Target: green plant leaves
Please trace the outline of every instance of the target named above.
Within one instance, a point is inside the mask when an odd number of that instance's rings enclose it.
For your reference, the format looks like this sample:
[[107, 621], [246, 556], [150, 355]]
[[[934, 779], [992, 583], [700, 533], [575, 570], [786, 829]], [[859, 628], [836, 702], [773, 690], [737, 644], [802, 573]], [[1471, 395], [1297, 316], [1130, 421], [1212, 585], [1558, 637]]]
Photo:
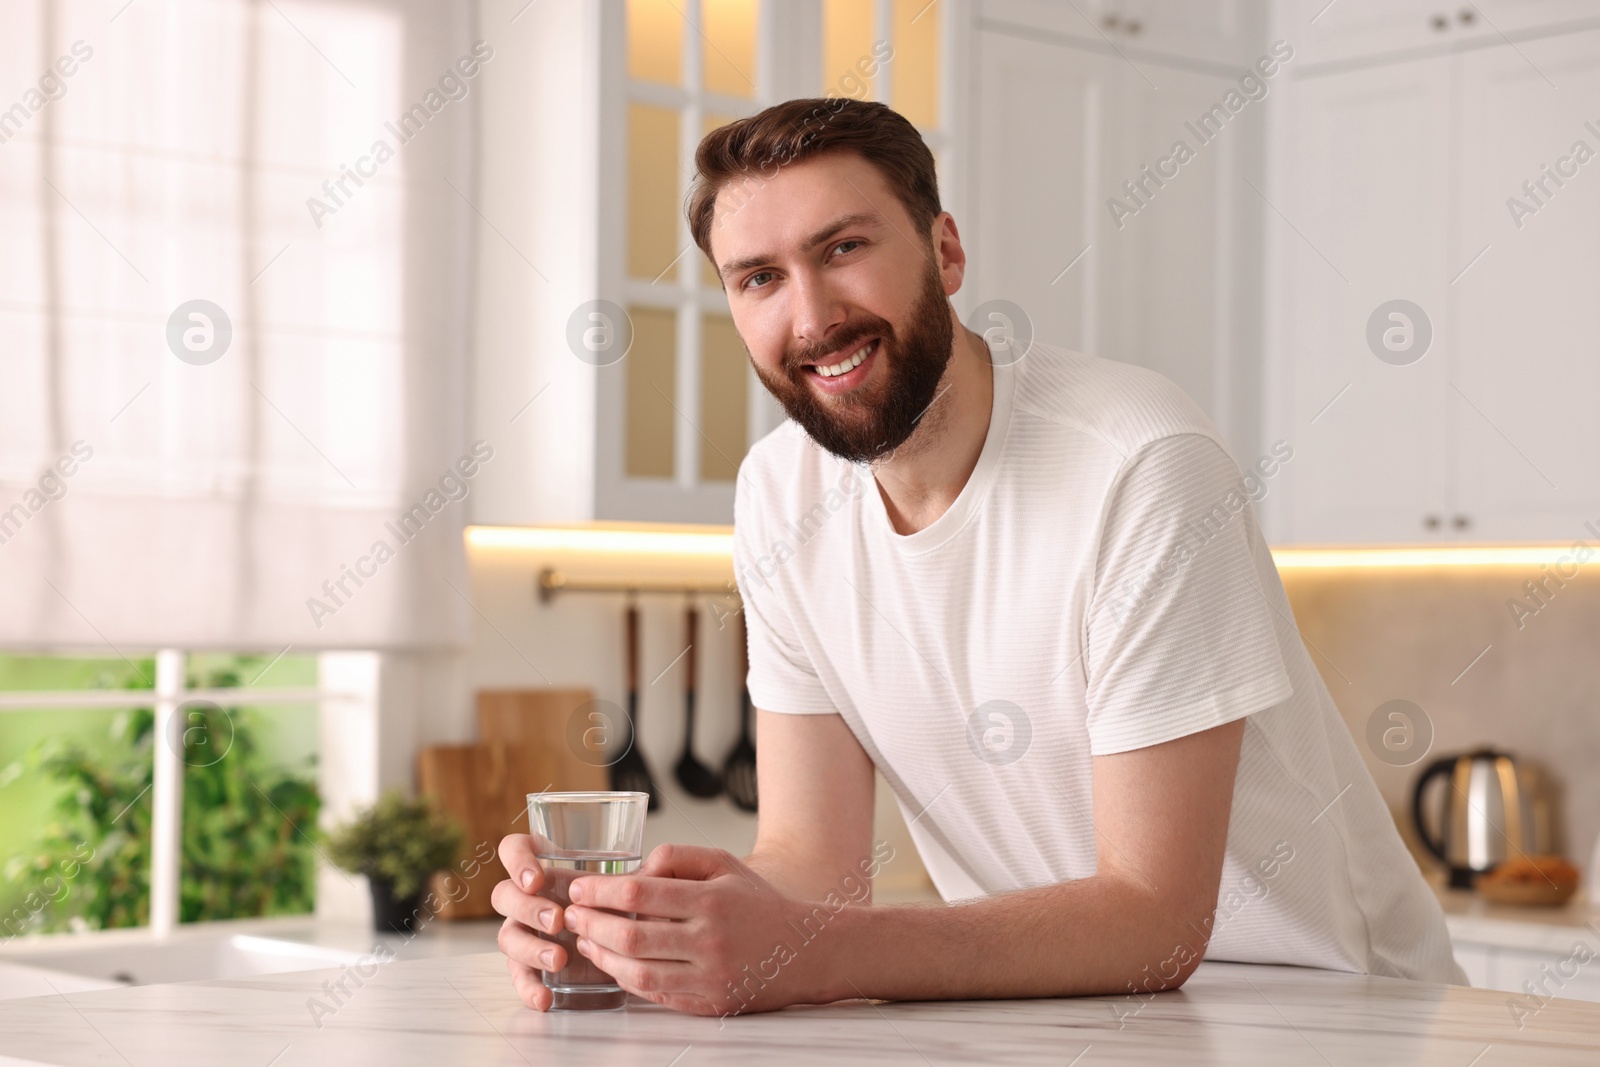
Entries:
[[452, 866], [460, 857], [466, 839], [462, 827], [429, 798], [408, 799], [401, 791], [392, 790], [382, 795], [379, 800], [330, 833], [328, 840], [329, 859], [342, 869], [391, 883], [395, 896], [405, 898], [418, 890], [430, 872]]
[[[255, 714], [244, 709], [211, 707], [191, 713], [204, 718], [185, 733], [183, 837], [181, 853], [180, 918], [183, 922], [310, 912], [314, 906], [315, 852], [313, 841], [320, 802], [312, 773], [287, 771], [265, 761], [258, 751]], [[51, 822], [42, 828], [34, 849], [10, 860], [2, 874], [25, 905], [0, 918], [0, 938], [19, 931], [139, 926], [148, 923], [154, 716], [148, 707], [117, 715], [111, 730], [125, 754], [101, 761], [79, 748], [40, 743], [24, 760], [27, 769], [45, 773], [66, 786]], [[230, 670], [213, 672], [204, 682], [206, 688], [237, 686], [238, 674]], [[230, 736], [233, 742], [222, 759], [200, 747], [213, 736]]]

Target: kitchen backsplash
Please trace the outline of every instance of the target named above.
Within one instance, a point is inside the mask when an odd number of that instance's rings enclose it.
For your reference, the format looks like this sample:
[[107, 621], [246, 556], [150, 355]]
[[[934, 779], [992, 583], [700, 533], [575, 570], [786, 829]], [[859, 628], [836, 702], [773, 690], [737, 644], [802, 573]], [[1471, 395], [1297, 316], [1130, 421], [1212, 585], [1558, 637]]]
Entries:
[[[1488, 745], [1543, 763], [1561, 784], [1567, 856], [1585, 871], [1600, 829], [1600, 578], [1589, 565], [1562, 585], [1551, 579], [1535, 601], [1524, 584], [1546, 577], [1540, 566], [1515, 566], [1284, 570], [1283, 579], [1301, 632], [1382, 793], [1393, 808], [1408, 811], [1412, 782], [1434, 758]], [[1429, 752], [1413, 765], [1398, 768], [1378, 758], [1366, 740], [1369, 720], [1381, 704], [1400, 698], [1421, 707], [1434, 733]]]

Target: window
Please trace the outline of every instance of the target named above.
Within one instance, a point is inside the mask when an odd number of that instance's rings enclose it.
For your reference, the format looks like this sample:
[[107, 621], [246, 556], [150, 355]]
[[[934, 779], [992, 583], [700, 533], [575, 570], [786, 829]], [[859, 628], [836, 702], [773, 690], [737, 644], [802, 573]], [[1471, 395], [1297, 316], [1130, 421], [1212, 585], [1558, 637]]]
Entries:
[[[8, 817], [0, 827], [0, 940], [38, 930], [100, 928], [309, 912], [314, 903], [316, 853], [309, 834], [317, 818], [318, 660], [309, 655], [241, 655], [166, 651], [132, 658], [37, 655], [0, 655], [0, 794]], [[164, 697], [175, 708], [171, 730], [157, 730]]]

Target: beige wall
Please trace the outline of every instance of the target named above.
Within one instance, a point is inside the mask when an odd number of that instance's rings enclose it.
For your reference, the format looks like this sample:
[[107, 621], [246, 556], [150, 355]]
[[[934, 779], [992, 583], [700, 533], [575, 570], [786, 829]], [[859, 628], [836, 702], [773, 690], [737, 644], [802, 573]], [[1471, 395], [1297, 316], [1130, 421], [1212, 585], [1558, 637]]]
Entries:
[[[1564, 786], [1568, 857], [1585, 870], [1600, 828], [1600, 573], [1590, 566], [1547, 599], [1547, 604], [1520, 629], [1505, 602], [1523, 593], [1523, 582], [1542, 577], [1539, 566], [1315, 571], [1284, 570], [1283, 577], [1301, 631], [1382, 792], [1392, 805], [1409, 805], [1411, 781], [1437, 756], [1489, 745], [1542, 762]], [[1407, 699], [1424, 709], [1436, 732], [1429, 756], [1411, 767], [1394, 768], [1375, 758], [1365, 742], [1366, 725], [1375, 708], [1391, 699]], [[1487, 645], [1489, 649], [1463, 676], [1462, 672]]]

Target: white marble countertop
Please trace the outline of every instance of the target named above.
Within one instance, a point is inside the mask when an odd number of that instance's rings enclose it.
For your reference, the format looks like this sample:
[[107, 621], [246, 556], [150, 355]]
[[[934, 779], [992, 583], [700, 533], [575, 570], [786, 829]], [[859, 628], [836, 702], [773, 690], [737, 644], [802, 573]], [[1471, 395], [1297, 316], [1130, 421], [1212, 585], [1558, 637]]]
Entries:
[[1295, 968], [1205, 963], [1183, 990], [1146, 999], [1098, 998], [996, 1002], [896, 1003], [853, 1002], [724, 1020], [683, 1016], [638, 1001], [625, 1012], [562, 1015], [531, 1012], [518, 1001], [498, 953], [388, 962], [318, 1027], [307, 1004], [338, 971], [318, 971], [70, 994], [0, 1002], [0, 1064], [285, 1067], [297, 1065], [588, 1064], [687, 1067], [703, 1064], [916, 1064], [1031, 1063], [1088, 1067], [1118, 1063], [1207, 1064], [1435, 1064], [1447, 1067], [1600, 1063], [1600, 1005], [1552, 1000], [1518, 1029], [1503, 993]]
[[1586, 939], [1592, 945], [1600, 934], [1600, 906], [1590, 903], [1582, 891], [1565, 905], [1554, 907], [1524, 907], [1495, 904], [1468, 890], [1439, 890], [1438, 895], [1453, 940], [1462, 943], [1484, 944], [1530, 951], [1568, 953], [1577, 939]]

